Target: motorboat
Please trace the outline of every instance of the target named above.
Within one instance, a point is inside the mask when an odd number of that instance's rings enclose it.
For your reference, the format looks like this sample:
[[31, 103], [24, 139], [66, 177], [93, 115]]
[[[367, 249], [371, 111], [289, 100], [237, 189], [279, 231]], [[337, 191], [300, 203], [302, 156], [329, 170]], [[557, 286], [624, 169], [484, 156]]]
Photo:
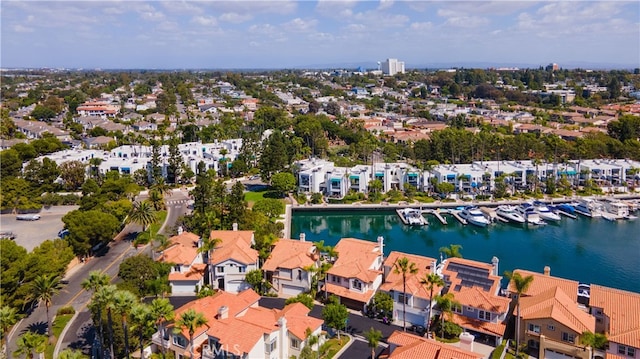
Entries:
[[415, 226], [421, 226], [429, 224], [424, 217], [419, 209], [411, 208], [405, 208], [398, 210], [399, 215], [404, 219], [403, 222], [408, 225]]
[[466, 220], [467, 222], [480, 227], [486, 227], [490, 223], [489, 221], [478, 207], [474, 206], [467, 206], [462, 209], [460, 213], [460, 217]]
[[623, 217], [623, 218], [629, 215], [629, 207], [627, 203], [613, 199], [611, 200], [607, 200], [603, 201], [605, 211], [616, 216]]
[[590, 198], [581, 198], [577, 203], [575, 207], [575, 212], [585, 216], [592, 217], [602, 217], [602, 205]]
[[525, 218], [518, 212], [516, 206], [504, 205], [499, 205], [496, 210], [496, 215], [502, 218], [514, 223], [518, 223], [522, 224], [526, 222]]
[[533, 205], [529, 203], [524, 203], [517, 207], [516, 207], [518, 212], [523, 216], [528, 224], [539, 225], [545, 225], [546, 223], [540, 217], [537, 211]]
[[554, 221], [556, 222], [561, 220], [561, 217], [557, 214], [553, 212], [549, 209], [545, 203], [538, 201], [533, 202], [533, 206], [538, 213], [541, 219], [545, 220], [546, 221]]
[[555, 208], [560, 211], [571, 214], [575, 214], [575, 209], [574, 205], [567, 203], [562, 203], [557, 205], [556, 204]]

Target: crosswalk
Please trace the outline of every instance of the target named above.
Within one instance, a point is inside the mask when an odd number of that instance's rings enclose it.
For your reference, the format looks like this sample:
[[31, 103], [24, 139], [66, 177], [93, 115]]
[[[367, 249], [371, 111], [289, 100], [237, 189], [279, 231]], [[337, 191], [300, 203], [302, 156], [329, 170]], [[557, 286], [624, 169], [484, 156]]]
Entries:
[[172, 205], [188, 203], [191, 200], [187, 199], [182, 199], [180, 200], [170, 200], [166, 201], [167, 206], [168, 205]]

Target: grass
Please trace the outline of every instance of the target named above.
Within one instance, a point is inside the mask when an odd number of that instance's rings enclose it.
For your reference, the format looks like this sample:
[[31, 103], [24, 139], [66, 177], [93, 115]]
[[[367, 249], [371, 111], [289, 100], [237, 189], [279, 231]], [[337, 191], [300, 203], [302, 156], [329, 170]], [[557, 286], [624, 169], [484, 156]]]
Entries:
[[73, 314], [66, 314], [64, 315], [57, 315], [52, 325], [52, 330], [53, 336], [56, 340], [52, 343], [54, 344], [48, 343], [45, 352], [45, 359], [53, 359], [53, 353], [55, 349], [55, 344], [58, 338], [67, 324], [73, 316]]
[[325, 359], [330, 359], [334, 357], [336, 353], [348, 343], [350, 339], [348, 336], [341, 336], [341, 339], [339, 340], [335, 337], [326, 341], [323, 345], [326, 349], [325, 354], [319, 357]]
[[245, 195], [245, 201], [249, 202], [250, 206], [251, 205], [257, 201], [264, 198], [265, 193], [269, 191], [265, 190], [262, 190], [257, 192], [250, 191], [252, 192], [246, 192]]
[[160, 228], [165, 221], [167, 216], [167, 210], [157, 211], [157, 221], [153, 224], [150, 227], [151, 234], [152, 233], [157, 233]]
[[501, 344], [497, 347], [494, 350], [491, 355], [491, 359], [499, 359], [506, 345], [506, 341], [503, 340]]

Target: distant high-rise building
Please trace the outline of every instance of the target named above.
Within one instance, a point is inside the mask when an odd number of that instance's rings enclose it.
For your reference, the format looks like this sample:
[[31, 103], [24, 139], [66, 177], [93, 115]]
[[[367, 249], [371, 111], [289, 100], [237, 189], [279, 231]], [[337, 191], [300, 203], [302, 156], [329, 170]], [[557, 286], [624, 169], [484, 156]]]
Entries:
[[560, 68], [558, 64], [556, 63], [550, 63], [546, 68], [547, 71], [558, 71]]
[[381, 69], [384, 74], [392, 76], [396, 74], [397, 73], [405, 73], [405, 65], [403, 61], [399, 61], [395, 59], [390, 58], [385, 61], [381, 63]]

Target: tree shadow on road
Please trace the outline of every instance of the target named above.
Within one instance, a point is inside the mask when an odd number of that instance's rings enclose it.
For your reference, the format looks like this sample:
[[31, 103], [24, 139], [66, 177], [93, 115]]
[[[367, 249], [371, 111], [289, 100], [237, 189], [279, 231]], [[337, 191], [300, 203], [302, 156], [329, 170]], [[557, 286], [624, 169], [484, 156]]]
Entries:
[[79, 329], [77, 335], [77, 339], [69, 344], [68, 347], [69, 348], [82, 351], [85, 355], [89, 355], [91, 352], [92, 343], [94, 342], [95, 334], [95, 328], [91, 323], [87, 322]]
[[48, 326], [48, 323], [45, 321], [40, 321], [30, 324], [20, 333], [23, 334], [28, 331], [33, 332], [39, 334], [46, 334]]

